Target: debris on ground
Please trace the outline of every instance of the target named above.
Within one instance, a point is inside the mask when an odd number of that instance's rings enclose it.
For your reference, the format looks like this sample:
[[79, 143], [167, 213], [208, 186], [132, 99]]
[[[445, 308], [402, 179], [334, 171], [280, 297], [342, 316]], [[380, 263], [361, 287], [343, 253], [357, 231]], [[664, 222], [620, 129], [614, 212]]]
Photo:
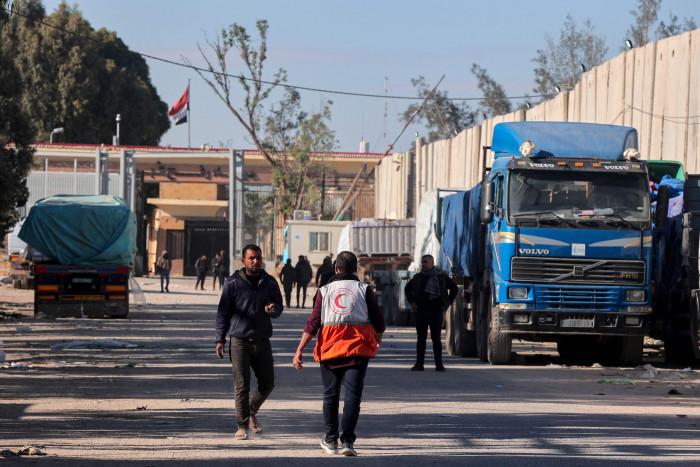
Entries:
[[654, 378], [659, 372], [651, 365], [649, 364], [645, 364], [643, 368], [647, 371], [643, 374], [642, 374], [641, 378], [648, 379]]
[[636, 385], [638, 384], [634, 381], [625, 379], [619, 380], [601, 379], [596, 382], [599, 383], [605, 384], [624, 385]]
[[117, 348], [134, 348], [138, 345], [130, 343], [111, 339], [94, 339], [90, 341], [81, 341], [79, 340], [52, 345], [51, 350], [76, 349], [94, 349]]
[[47, 454], [41, 450], [40, 447], [34, 446], [29, 445], [25, 445], [21, 448], [3, 450], [0, 454], [2, 456], [21, 456], [25, 455], [34, 456], [32, 455], [40, 456], [44, 456]]
[[33, 329], [29, 326], [25, 325], [21, 325], [16, 327], [16, 331], [19, 332], [31, 332], [32, 330]]

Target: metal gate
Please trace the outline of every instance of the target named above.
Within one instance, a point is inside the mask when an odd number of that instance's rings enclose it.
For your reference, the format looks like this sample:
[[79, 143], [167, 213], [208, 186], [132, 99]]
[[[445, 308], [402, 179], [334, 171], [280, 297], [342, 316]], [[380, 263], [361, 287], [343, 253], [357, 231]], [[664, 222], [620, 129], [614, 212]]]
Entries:
[[194, 265], [198, 258], [205, 254], [209, 263], [216, 253], [222, 250], [227, 250], [229, 242], [229, 233], [228, 222], [224, 221], [185, 221], [185, 234], [183, 275], [188, 276], [193, 276], [197, 274]]

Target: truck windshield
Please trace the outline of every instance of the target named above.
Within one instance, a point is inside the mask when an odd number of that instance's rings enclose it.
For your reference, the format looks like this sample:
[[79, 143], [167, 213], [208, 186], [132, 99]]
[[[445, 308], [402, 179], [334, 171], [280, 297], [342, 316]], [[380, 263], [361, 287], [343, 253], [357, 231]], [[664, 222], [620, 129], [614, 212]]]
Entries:
[[534, 217], [544, 212], [555, 214], [558, 218], [590, 221], [611, 219], [622, 223], [633, 222], [647, 222], [650, 218], [649, 189], [646, 175], [642, 172], [620, 173], [621, 172], [575, 171], [512, 170], [510, 174], [507, 191], [508, 195], [508, 210], [509, 222], [514, 223], [516, 219], [527, 218], [530, 213]]

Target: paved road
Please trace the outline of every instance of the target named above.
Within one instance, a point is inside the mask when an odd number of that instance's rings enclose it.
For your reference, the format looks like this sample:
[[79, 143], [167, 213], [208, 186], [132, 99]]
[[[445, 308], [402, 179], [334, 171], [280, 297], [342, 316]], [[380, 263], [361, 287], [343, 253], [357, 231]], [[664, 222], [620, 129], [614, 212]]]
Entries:
[[[32, 444], [48, 455], [44, 457], [0, 455], [0, 463], [50, 465], [327, 465], [331, 462], [355, 465], [619, 465], [636, 464], [700, 465], [700, 371], [665, 368], [657, 377], [644, 376], [644, 369], [560, 366], [551, 346], [515, 345], [522, 366], [493, 367], [468, 358], [446, 357], [447, 373], [408, 371], [414, 360], [414, 330], [388, 328], [379, 356], [370, 363], [358, 429], [357, 458], [325, 455], [318, 444], [322, 431], [320, 370], [311, 361], [311, 347], [306, 353], [307, 366], [301, 374], [290, 365], [309, 310], [287, 309], [276, 322], [274, 341], [277, 387], [259, 414], [265, 433], [248, 441], [236, 441], [230, 364], [215, 357], [213, 328], [218, 292], [193, 290], [194, 280], [173, 280], [170, 294], [160, 294], [156, 279], [138, 279], [149, 305], [133, 309], [129, 320], [33, 319], [30, 307], [21, 307], [30, 295], [3, 286], [0, 291], [0, 348], [7, 353], [7, 362], [24, 363], [29, 369], [3, 368], [0, 374], [0, 452]], [[52, 346], [66, 342], [108, 338], [137, 345], [121, 349], [60, 349]], [[30, 326], [32, 331], [17, 331], [20, 326]], [[649, 355], [657, 369], [662, 366]], [[681, 394], [668, 395], [672, 388]]]

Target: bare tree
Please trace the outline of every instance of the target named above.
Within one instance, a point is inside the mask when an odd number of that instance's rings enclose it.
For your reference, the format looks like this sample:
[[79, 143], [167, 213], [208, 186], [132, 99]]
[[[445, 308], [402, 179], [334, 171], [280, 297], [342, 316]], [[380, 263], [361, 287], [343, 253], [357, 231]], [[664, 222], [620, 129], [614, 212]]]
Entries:
[[551, 95], [555, 86], [565, 89], [572, 89], [580, 79], [584, 69], [589, 69], [602, 63], [608, 50], [603, 38], [594, 33], [594, 28], [590, 19], [584, 20], [582, 28], [578, 28], [572, 16], [568, 14], [557, 43], [549, 35], [545, 35], [547, 45], [545, 49], [537, 49], [537, 57], [532, 60], [538, 66], [534, 69], [536, 86], [533, 90], [537, 95]]
[[659, 8], [662, 0], [638, 0], [636, 10], [630, 10], [630, 14], [634, 17], [634, 23], [627, 29], [627, 39], [631, 40], [635, 47], [640, 47], [652, 41], [650, 35], [657, 20]]
[[512, 107], [511, 103], [507, 97], [503, 86], [491, 78], [486, 69], [481, 67], [473, 63], [471, 71], [478, 79], [478, 87], [483, 93], [484, 97], [479, 107], [483, 114], [489, 117], [506, 114], [512, 111]]
[[[464, 129], [474, 126], [476, 119], [476, 114], [466, 103], [457, 103], [449, 99], [447, 92], [436, 90], [421, 112], [415, 116], [414, 123], [424, 122], [429, 132], [428, 142], [450, 138]], [[418, 97], [425, 98], [430, 93], [431, 89], [427, 84], [423, 76], [410, 80], [417, 91]], [[420, 102], [411, 105], [400, 115], [403, 122], [407, 122], [420, 106]]]
[[[214, 41], [206, 41], [215, 56], [211, 60], [198, 43], [199, 52], [207, 64], [208, 72], [196, 71], [213, 90], [247, 132], [256, 148], [272, 168], [272, 180], [279, 201], [277, 209], [287, 217], [295, 210], [314, 201], [313, 193], [316, 171], [322, 167], [323, 156], [332, 151], [336, 141], [333, 132], [328, 126], [330, 119], [330, 101], [325, 103], [321, 112], [309, 115], [301, 110], [300, 95], [294, 88], [285, 87], [285, 98], [265, 111], [263, 104], [277, 86], [283, 86], [287, 78], [286, 71], [280, 68], [271, 81], [264, 81], [263, 76], [264, 65], [267, 57], [267, 40], [268, 22], [260, 19], [256, 24], [260, 40], [256, 47], [245, 28], [235, 23], [223, 30]], [[228, 73], [228, 54], [233, 49], [237, 49], [247, 72], [234, 77]], [[245, 94], [243, 106], [238, 109], [231, 96], [234, 78], [238, 81]], [[182, 57], [186, 63], [193, 66], [187, 58]]]
[[662, 21], [658, 25], [656, 32], [658, 40], [676, 35], [682, 34], [682, 33], [696, 29], [697, 27], [693, 17], [683, 19], [682, 23], [679, 23], [677, 16], [672, 13], [670, 13], [669, 23], [667, 24]]

